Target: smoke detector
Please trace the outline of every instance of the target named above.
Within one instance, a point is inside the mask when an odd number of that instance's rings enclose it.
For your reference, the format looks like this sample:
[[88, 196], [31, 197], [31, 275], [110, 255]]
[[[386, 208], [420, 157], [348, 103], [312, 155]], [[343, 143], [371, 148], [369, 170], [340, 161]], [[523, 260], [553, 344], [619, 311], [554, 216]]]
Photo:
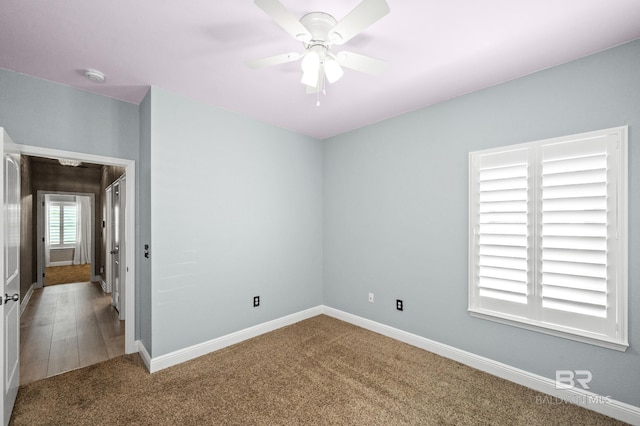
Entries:
[[90, 81], [98, 83], [103, 83], [105, 80], [105, 75], [101, 72], [97, 70], [93, 69], [86, 69], [85, 71], [85, 75]]

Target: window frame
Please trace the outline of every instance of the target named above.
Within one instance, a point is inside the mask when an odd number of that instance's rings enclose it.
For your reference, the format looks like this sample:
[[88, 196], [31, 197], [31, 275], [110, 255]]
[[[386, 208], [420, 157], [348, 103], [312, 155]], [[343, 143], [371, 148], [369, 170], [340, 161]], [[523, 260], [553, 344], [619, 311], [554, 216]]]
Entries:
[[[628, 125], [602, 130], [493, 148], [469, 153], [469, 190], [468, 299], [468, 310], [471, 316], [616, 350], [625, 351], [628, 346], [628, 145]], [[611, 336], [574, 328], [569, 325], [554, 324], [543, 321], [541, 272], [543, 261], [541, 254], [542, 225], [541, 221], [542, 209], [542, 147], [553, 144], [591, 139], [599, 137], [612, 137], [617, 145], [617, 156], [611, 170], [615, 167], [616, 178], [615, 193], [616, 198], [615, 215], [617, 234], [613, 242], [616, 255], [611, 265], [607, 261], [607, 267], [612, 268], [615, 275], [614, 284], [607, 278], [607, 292], [611, 289], [610, 285], [615, 286], [614, 315], [607, 321], [615, 321], [615, 331]], [[501, 306], [501, 301], [491, 305], [491, 310], [481, 306], [479, 292], [480, 245], [478, 231], [480, 224], [479, 178], [480, 168], [478, 163], [480, 156], [505, 153], [524, 149], [529, 151], [527, 157], [530, 170], [527, 176], [527, 182], [533, 187], [526, 187], [531, 197], [527, 202], [528, 252], [526, 261], [528, 266], [527, 277], [527, 304], [515, 313], [506, 313]]]

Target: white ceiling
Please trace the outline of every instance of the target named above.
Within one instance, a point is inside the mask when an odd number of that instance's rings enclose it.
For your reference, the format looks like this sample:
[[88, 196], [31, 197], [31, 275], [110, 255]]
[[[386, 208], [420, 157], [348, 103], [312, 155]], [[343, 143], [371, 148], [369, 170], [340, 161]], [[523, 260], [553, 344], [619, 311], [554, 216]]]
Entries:
[[[315, 95], [306, 95], [298, 62], [255, 70], [244, 65], [249, 60], [303, 49], [300, 45], [250, 0], [111, 0], [102, 2], [82, 0], [2, 0], [0, 7], [0, 67], [138, 104], [152, 85], [303, 134], [322, 139], [606, 49], [640, 37], [640, 0], [387, 0], [391, 12], [342, 47], [347, 50], [388, 60], [390, 64], [384, 75], [371, 76], [348, 70], [340, 81], [328, 87], [317, 108]], [[280, 0], [298, 18], [311, 11], [329, 12], [339, 20], [357, 5], [360, 0]], [[83, 77], [84, 68], [95, 68], [107, 74], [106, 82], [98, 85]]]

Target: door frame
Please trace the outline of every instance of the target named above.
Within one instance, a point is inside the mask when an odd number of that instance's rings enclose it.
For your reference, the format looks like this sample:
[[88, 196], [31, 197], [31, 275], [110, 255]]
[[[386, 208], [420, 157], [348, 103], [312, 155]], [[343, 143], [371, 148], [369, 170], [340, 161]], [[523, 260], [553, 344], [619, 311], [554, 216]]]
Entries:
[[112, 203], [111, 184], [103, 191], [102, 196], [105, 197], [104, 209], [102, 213], [102, 218], [104, 226], [103, 229], [105, 240], [105, 258], [103, 288], [104, 293], [112, 294], [112, 267], [111, 262], [107, 260], [112, 243], [111, 230], [111, 225], [109, 217]]
[[125, 197], [127, 207], [125, 217], [126, 222], [124, 238], [129, 249], [125, 252], [126, 272], [126, 285], [124, 295], [126, 299], [125, 310], [126, 319], [125, 324], [125, 354], [139, 352], [135, 337], [136, 323], [135, 299], [136, 291], [136, 261], [135, 257], [136, 249], [136, 195], [135, 191], [136, 173], [135, 160], [125, 159], [85, 153], [17, 144], [20, 154], [54, 159], [63, 158], [78, 160], [84, 162], [124, 167], [127, 176]]
[[[112, 297], [112, 305], [118, 312], [120, 319], [126, 319], [126, 308], [127, 304], [126, 293], [123, 298], [120, 290], [124, 284], [125, 292], [127, 287], [127, 277], [120, 261], [117, 269], [118, 279], [118, 286], [115, 286], [114, 274], [116, 274], [113, 261], [111, 250], [114, 244], [113, 235], [116, 230], [115, 223], [114, 206], [113, 202], [114, 188], [117, 184], [120, 189], [120, 193], [124, 193], [124, 198], [118, 198], [121, 200], [118, 206], [120, 209], [124, 204], [124, 209], [125, 215], [127, 210], [126, 201], [127, 182], [126, 171], [116, 179], [104, 190], [106, 211], [105, 218], [105, 230], [106, 238], [105, 253], [107, 261], [105, 261], [105, 271], [106, 285], [110, 290]], [[126, 257], [128, 248], [126, 240], [122, 234], [122, 221], [118, 221], [119, 243], [119, 250]], [[117, 296], [119, 302], [115, 302]], [[126, 227], [126, 218], [124, 224]], [[124, 305], [125, 309], [121, 309]], [[109, 270], [108, 275], [106, 271]]]
[[43, 274], [46, 268], [44, 250], [45, 252], [44, 238], [46, 230], [45, 221], [45, 209], [42, 207], [47, 194], [56, 195], [88, 196], [91, 200], [92, 211], [91, 212], [91, 243], [92, 247], [91, 254], [91, 263], [92, 267], [90, 275], [91, 281], [96, 281], [98, 276], [94, 274], [95, 270], [95, 249], [97, 242], [95, 232], [95, 216], [96, 202], [94, 193], [70, 192], [60, 191], [38, 190], [36, 195], [37, 197], [37, 262], [37, 277], [35, 288], [42, 288], [46, 282], [46, 276], [43, 281]]

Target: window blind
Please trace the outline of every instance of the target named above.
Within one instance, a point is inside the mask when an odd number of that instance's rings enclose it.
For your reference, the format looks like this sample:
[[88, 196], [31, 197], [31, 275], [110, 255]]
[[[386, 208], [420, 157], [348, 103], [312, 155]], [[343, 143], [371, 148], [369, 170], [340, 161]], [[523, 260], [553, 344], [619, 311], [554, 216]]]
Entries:
[[49, 229], [49, 239], [50, 245], [60, 245], [61, 219], [61, 206], [58, 204], [49, 204], [49, 208], [48, 213], [49, 219], [48, 223]]
[[627, 205], [626, 126], [583, 134], [469, 153], [469, 310], [475, 315], [533, 329], [622, 350], [628, 346], [627, 333], [628, 310], [627, 291]]
[[72, 245], [76, 243], [77, 221], [77, 204], [63, 204], [63, 231], [62, 236], [64, 245]]
[[74, 203], [52, 202], [48, 204], [49, 245], [54, 246], [65, 246], [76, 244], [77, 222], [77, 205]]
[[543, 145], [541, 149], [541, 210], [542, 223], [540, 237], [541, 277], [540, 281], [542, 312], [543, 318], [548, 321], [575, 327], [587, 322], [591, 331], [606, 334], [608, 329], [616, 328], [614, 300], [609, 297], [615, 290], [614, 258], [617, 230], [617, 201], [615, 163], [618, 148], [615, 139], [604, 135], [587, 139]]
[[478, 223], [477, 229], [479, 249], [478, 256], [478, 295], [482, 298], [488, 298], [523, 304], [527, 304], [528, 265], [527, 261], [528, 241], [528, 163], [526, 150], [518, 150], [481, 157], [478, 172], [478, 190], [479, 194]]

